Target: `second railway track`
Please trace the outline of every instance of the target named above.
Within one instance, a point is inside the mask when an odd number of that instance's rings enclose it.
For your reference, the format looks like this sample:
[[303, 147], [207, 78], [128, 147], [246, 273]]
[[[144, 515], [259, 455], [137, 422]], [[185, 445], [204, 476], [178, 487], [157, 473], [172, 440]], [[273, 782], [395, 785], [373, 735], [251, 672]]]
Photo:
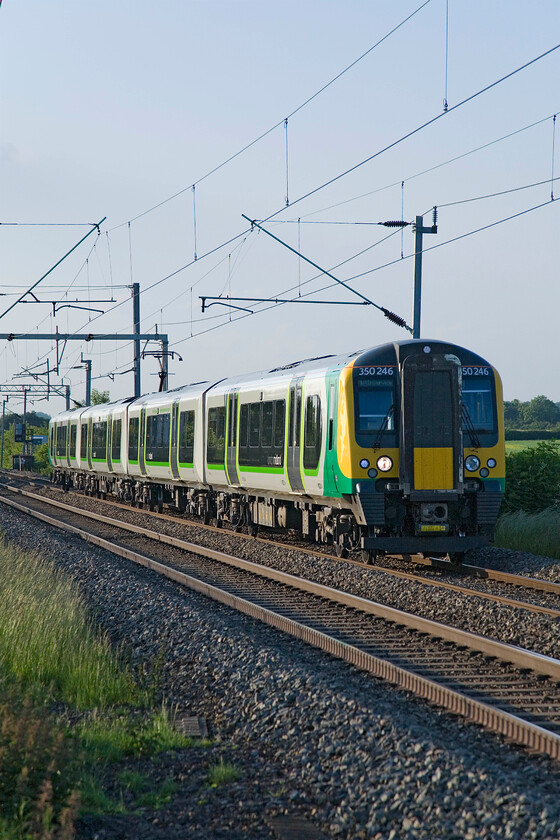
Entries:
[[[348, 558], [342, 560], [334, 555], [300, 544], [286, 544], [273, 536], [255, 537], [167, 514], [152, 513], [146, 510], [141, 512], [113, 500], [104, 499], [103, 504], [119, 512], [118, 516], [135, 515], [145, 516], [147, 522], [169, 522], [205, 532], [217, 534], [225, 540], [229, 534], [233, 539], [291, 551], [296, 551], [309, 556], [329, 560], [335, 560], [405, 581], [412, 581], [428, 586], [477, 597], [505, 605], [524, 609], [555, 618], [560, 618], [560, 582], [466, 564], [457, 568], [446, 562], [414, 556], [409, 558], [413, 566], [412, 570], [401, 560], [396, 562], [389, 556], [384, 564], [370, 565]], [[49, 491], [45, 498], [51, 498], [53, 492], [61, 499], [68, 499], [67, 495], [57, 489], [53, 490], [47, 482], [42, 483], [22, 477], [20, 489], [23, 494], [30, 492], [22, 488], [29, 485]], [[81, 503], [88, 504], [88, 497], [72, 492], [77, 508], [81, 509]], [[12, 472], [10, 480], [15, 479]]]
[[144, 529], [130, 527], [123, 533], [123, 524], [99, 516], [84, 529], [84, 511], [71, 510], [58, 501], [56, 519], [44, 512], [49, 500], [29, 494], [24, 505], [8, 497], [12, 492], [2, 487], [3, 501], [70, 529], [89, 539], [271, 624], [437, 704], [484, 725], [530, 748], [560, 759], [560, 664], [558, 660], [506, 645], [317, 584], [173, 538], [148, 537]]

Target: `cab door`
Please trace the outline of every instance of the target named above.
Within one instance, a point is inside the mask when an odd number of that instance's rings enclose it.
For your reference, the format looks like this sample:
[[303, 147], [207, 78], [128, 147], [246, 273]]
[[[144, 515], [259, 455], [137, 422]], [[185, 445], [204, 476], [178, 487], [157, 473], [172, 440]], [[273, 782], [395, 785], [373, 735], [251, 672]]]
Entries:
[[401, 485], [407, 485], [411, 491], [447, 491], [459, 489], [461, 478], [460, 468], [462, 447], [461, 434], [460, 365], [456, 356], [428, 355], [424, 357], [410, 356], [403, 361], [402, 383], [403, 405], [403, 428], [400, 463]]

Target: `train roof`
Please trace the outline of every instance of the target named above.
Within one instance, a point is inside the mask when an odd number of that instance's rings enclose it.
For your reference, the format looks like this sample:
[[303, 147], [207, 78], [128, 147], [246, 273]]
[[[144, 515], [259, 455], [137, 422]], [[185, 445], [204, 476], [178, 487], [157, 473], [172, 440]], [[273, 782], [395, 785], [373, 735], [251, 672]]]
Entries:
[[86, 412], [90, 414], [103, 414], [125, 404], [132, 407], [168, 405], [180, 396], [198, 397], [207, 392], [219, 394], [229, 391], [237, 386], [254, 384], [280, 382], [291, 379], [296, 375], [323, 375], [328, 372], [342, 369], [352, 362], [358, 365], [389, 364], [402, 359], [420, 345], [434, 349], [441, 353], [452, 353], [458, 356], [462, 364], [476, 364], [488, 366], [488, 362], [482, 357], [472, 351], [455, 344], [437, 339], [410, 339], [402, 341], [390, 342], [378, 346], [339, 355], [327, 355], [304, 359], [273, 368], [214, 381], [201, 381], [181, 386], [169, 391], [146, 394], [136, 398], [132, 397], [100, 405], [79, 408], [62, 413], [55, 418], [57, 422], [80, 416]]

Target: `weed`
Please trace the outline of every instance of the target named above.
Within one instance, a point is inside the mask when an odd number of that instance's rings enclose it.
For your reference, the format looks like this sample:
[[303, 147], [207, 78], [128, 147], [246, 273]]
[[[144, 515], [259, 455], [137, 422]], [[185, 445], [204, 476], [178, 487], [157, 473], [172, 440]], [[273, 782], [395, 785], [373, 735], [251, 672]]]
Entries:
[[159, 809], [170, 802], [174, 793], [176, 792], [178, 785], [171, 779], [167, 779], [157, 788], [139, 796], [136, 801], [137, 808], [149, 808], [155, 810]]
[[136, 793], [142, 790], [146, 786], [147, 780], [145, 775], [137, 771], [126, 769], [119, 774], [119, 779], [126, 789]]
[[219, 763], [210, 767], [208, 777], [209, 785], [212, 787], [217, 787], [220, 785], [233, 782], [239, 779], [241, 775], [239, 770], [232, 763], [223, 761], [222, 757]]

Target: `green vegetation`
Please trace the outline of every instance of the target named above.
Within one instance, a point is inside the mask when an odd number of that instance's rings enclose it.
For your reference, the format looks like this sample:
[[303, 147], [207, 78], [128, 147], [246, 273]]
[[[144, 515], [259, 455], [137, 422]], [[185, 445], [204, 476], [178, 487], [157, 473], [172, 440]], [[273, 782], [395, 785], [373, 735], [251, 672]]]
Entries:
[[85, 607], [75, 586], [63, 576], [55, 572], [50, 565], [38, 558], [30, 558], [29, 554], [0, 542], [0, 615], [0, 669], [28, 685], [50, 686], [53, 694], [78, 708], [85, 708], [94, 704], [103, 706], [131, 700], [134, 690], [130, 677], [122, 671], [107, 638], [96, 636], [87, 616]]
[[217, 787], [221, 785], [233, 782], [239, 779], [241, 775], [239, 770], [231, 762], [224, 762], [222, 758], [219, 763], [212, 766], [209, 771], [208, 779], [210, 787]]
[[506, 458], [506, 491], [502, 507], [502, 512], [497, 524], [494, 541], [494, 545], [556, 558], [560, 558], [560, 442], [547, 441], [525, 442], [513, 451], [508, 447]]
[[498, 521], [495, 534], [494, 545], [545, 556], [560, 559], [560, 509], [550, 508], [543, 511], [531, 514], [521, 510], [503, 514]]
[[506, 455], [506, 491], [503, 506], [505, 510], [510, 512], [520, 510], [530, 513], [536, 513], [558, 504], [560, 500], [560, 443], [549, 441], [541, 441], [531, 448], [526, 448]]
[[170, 778], [154, 789], [133, 771], [120, 775], [120, 789], [110, 795], [105, 791], [108, 769], [117, 763], [191, 745], [191, 741], [176, 732], [166, 707], [152, 708], [155, 682], [142, 686], [134, 677], [121, 652], [112, 650], [107, 637], [96, 632], [76, 586], [43, 559], [0, 542], [0, 775], [0, 837], [4, 840], [68, 840], [74, 836], [74, 822], [79, 813], [126, 813], [125, 797], [128, 808], [158, 808], [169, 802], [175, 788]]
[[560, 433], [560, 406], [542, 394], [527, 402], [516, 400], [504, 402], [504, 416], [506, 429], [537, 429], [556, 430]]
[[[100, 391], [94, 388], [93, 388], [91, 392], [91, 405], [97, 405], [107, 403], [110, 401], [109, 391]], [[73, 400], [74, 404], [76, 408], [85, 407], [85, 401], [81, 401]]]
[[506, 440], [505, 446], [506, 450], [506, 454], [508, 454], [519, 451], [536, 447], [539, 443], [544, 441], [539, 439], [531, 440], [521, 440], [523, 439], [515, 440]]
[[[11, 470], [13, 462], [11, 456], [22, 453], [23, 449], [23, 443], [14, 443], [14, 430], [13, 421], [9, 426], [7, 417], [5, 420], [3, 458], [0, 467]], [[44, 443], [36, 447], [32, 450], [36, 461], [36, 468], [43, 472], [47, 472], [50, 468], [48, 457], [48, 444]], [[28, 435], [48, 435], [48, 425], [38, 426], [28, 424], [27, 429]]]

